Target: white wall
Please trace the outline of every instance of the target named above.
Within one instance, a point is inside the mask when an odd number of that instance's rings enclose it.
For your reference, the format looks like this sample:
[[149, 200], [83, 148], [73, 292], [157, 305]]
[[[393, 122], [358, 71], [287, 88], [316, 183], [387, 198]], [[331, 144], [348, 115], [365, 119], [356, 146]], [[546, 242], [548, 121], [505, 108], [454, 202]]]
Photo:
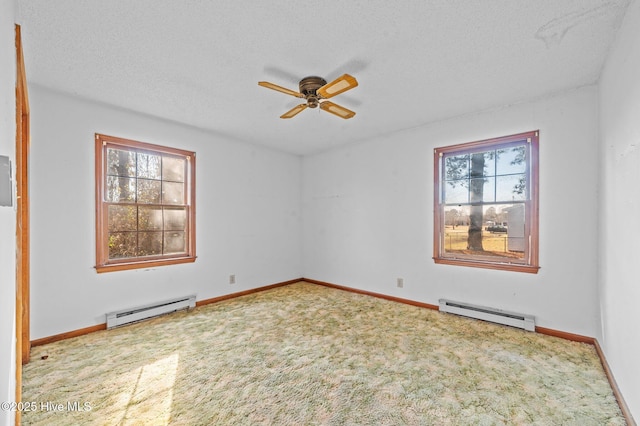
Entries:
[[[15, 283], [15, 251], [16, 245], [15, 234], [16, 214], [15, 207], [0, 207], [0, 401], [15, 401], [15, 294], [16, 290]], [[15, 91], [16, 73], [14, 19], [15, 17], [15, 1], [0, 1], [0, 155], [9, 156], [15, 172]], [[8, 425], [14, 423], [14, 412], [0, 410], [0, 425]]]
[[640, 108], [640, 2], [636, 1], [631, 4], [602, 74], [600, 84], [601, 181], [602, 195], [600, 222], [601, 226], [600, 241], [602, 263], [600, 273], [600, 294], [603, 328], [602, 346], [620, 389], [635, 419], [640, 419], [640, 337], [639, 326], [640, 281], [638, 273], [640, 230]]
[[[303, 211], [304, 271], [305, 277], [434, 304], [442, 297], [533, 314], [539, 326], [598, 338], [600, 329], [597, 293], [597, 186], [598, 182], [597, 115], [597, 88], [592, 86], [553, 97], [453, 119], [399, 132], [355, 145], [303, 158]], [[433, 264], [433, 148], [540, 129], [540, 272], [531, 274]], [[404, 277], [404, 289], [396, 288], [396, 277]]]
[[[32, 231], [31, 336], [36, 339], [105, 322], [106, 312], [194, 293], [200, 300], [301, 277], [301, 161], [299, 157], [240, 142], [185, 126], [66, 96], [32, 84], [30, 88], [32, 121], [31, 182]], [[94, 164], [94, 136], [95, 132], [196, 151], [197, 162], [197, 259], [195, 263], [136, 270], [96, 274], [95, 269]], [[228, 284], [228, 274], [236, 274], [236, 285]]]

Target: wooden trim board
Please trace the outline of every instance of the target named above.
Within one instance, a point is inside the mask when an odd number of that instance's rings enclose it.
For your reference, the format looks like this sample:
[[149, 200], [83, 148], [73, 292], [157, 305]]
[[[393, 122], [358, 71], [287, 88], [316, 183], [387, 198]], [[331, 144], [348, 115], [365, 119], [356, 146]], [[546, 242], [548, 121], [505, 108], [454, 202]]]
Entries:
[[[16, 181], [16, 245], [15, 314], [16, 348], [15, 399], [17, 403], [22, 401], [22, 365], [29, 362], [30, 352], [30, 209], [29, 184], [30, 111], [20, 25], [15, 25], [16, 73], [15, 99], [16, 107], [15, 127], [16, 139], [16, 151], [15, 155], [16, 167], [15, 177]], [[21, 421], [21, 413], [18, 409], [15, 415], [15, 424], [19, 425]]]
[[594, 339], [594, 346], [599, 357], [606, 375], [610, 384], [615, 397], [626, 421], [628, 426], [636, 426], [636, 423], [618, 387], [612, 372], [609, 366], [603, 351], [597, 339]]
[[106, 323], [103, 323], [87, 327], [58, 334], [38, 339], [32, 340], [31, 345], [32, 347], [39, 346], [59, 341], [88, 334], [94, 332], [102, 330], [106, 330]]
[[436, 305], [429, 304], [408, 299], [400, 298], [379, 293], [372, 292], [353, 288], [330, 283], [307, 278], [303, 278], [302, 281], [310, 283], [351, 292], [380, 298], [410, 305], [435, 310], [439, 310], [439, 307]]
[[285, 286], [296, 283], [302, 281], [302, 278], [286, 281], [252, 289], [234, 293], [229, 294], [217, 297], [203, 300], [196, 302], [196, 307], [204, 306], [205, 305], [243, 296], [252, 294], [268, 290], [279, 287]]
[[572, 341], [590, 344], [595, 344], [596, 339], [592, 337], [575, 334], [542, 327], [536, 326], [535, 328], [538, 333], [542, 334], [561, 338]]

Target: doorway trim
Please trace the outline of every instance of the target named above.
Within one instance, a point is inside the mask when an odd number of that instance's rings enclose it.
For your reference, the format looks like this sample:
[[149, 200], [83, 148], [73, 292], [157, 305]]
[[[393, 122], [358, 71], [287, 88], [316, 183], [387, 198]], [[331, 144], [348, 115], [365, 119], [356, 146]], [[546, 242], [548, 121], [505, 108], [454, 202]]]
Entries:
[[[16, 403], [22, 400], [22, 365], [28, 363], [30, 358], [30, 214], [29, 181], [30, 120], [30, 113], [20, 25], [15, 24], [16, 63], [16, 195], [16, 339]], [[15, 425], [20, 425], [21, 418], [20, 412], [16, 411]]]

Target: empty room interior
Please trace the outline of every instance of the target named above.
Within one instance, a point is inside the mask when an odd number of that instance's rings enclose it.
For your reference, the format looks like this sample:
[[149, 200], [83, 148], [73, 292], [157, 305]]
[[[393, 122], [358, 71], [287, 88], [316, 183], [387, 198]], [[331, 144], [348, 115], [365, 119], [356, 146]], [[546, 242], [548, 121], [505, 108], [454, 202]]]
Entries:
[[[0, 3], [0, 179], [0, 361], [1, 425], [33, 420], [24, 402], [32, 368], [57, 361], [50, 345], [143, 329], [145, 322], [111, 328], [109, 318], [181, 300], [191, 309], [160, 318], [164, 320], [246, 300], [248, 317], [256, 299], [277, 290], [303, 298], [317, 294], [318, 303], [331, 303], [331, 294], [359, 295], [457, 319], [437, 310], [471, 310], [472, 324], [484, 324], [494, 316], [523, 317], [522, 336], [589, 346], [600, 360], [622, 419], [629, 425], [640, 417], [640, 333], [638, 329], [639, 284], [634, 264], [640, 261], [640, 4], [637, 0], [449, 1], [351, 2], [141, 1], [5, 0]], [[487, 411], [468, 424], [546, 423], [545, 419], [512, 417]], [[401, 417], [408, 424], [447, 424], [414, 417]], [[326, 328], [333, 308], [317, 310]], [[247, 417], [256, 425], [285, 417]], [[313, 421], [320, 424], [341, 424], [328, 414]], [[175, 407], [169, 418], [180, 424], [180, 414]], [[344, 423], [360, 423], [345, 413]], [[348, 385], [336, 377], [336, 390]], [[402, 314], [388, 314], [402, 325]]]

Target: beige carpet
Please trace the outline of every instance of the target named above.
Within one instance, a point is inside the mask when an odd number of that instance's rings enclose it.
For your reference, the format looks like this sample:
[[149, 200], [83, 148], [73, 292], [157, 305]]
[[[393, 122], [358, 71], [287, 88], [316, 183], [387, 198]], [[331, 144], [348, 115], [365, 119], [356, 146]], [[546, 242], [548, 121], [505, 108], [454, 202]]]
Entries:
[[415, 425], [625, 425], [594, 348], [587, 345], [307, 283], [298, 283], [109, 331], [105, 331], [33, 348], [32, 362], [23, 369], [23, 401], [34, 401], [34, 411], [23, 412], [23, 425], [33, 425]]

